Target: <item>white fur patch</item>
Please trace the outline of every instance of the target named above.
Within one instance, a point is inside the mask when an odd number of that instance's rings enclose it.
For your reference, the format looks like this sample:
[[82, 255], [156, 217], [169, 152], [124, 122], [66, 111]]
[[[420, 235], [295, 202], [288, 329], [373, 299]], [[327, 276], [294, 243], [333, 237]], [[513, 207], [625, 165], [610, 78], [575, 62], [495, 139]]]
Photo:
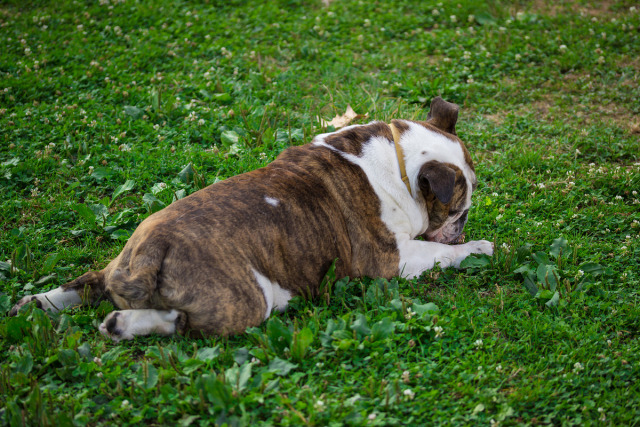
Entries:
[[287, 290], [283, 289], [278, 283], [270, 281], [269, 279], [254, 269], [253, 272], [256, 279], [264, 294], [267, 307], [264, 318], [267, 319], [273, 310], [283, 311], [286, 309], [288, 302], [291, 298], [291, 293]]
[[[126, 340], [132, 339], [136, 336], [142, 336], [157, 333], [163, 335], [173, 335], [176, 331], [176, 327], [175, 323], [180, 313], [176, 310], [135, 309], [130, 310], [114, 311], [107, 316], [99, 327], [99, 332], [115, 341]], [[116, 323], [115, 327], [119, 333], [110, 333], [107, 329], [107, 323], [114, 315], [116, 318]]]
[[34, 296], [38, 300], [45, 311], [50, 310], [53, 312], [57, 312], [67, 307], [77, 305], [82, 303], [82, 300], [75, 290], [65, 290], [61, 287], [59, 287], [50, 291], [30, 296], [26, 296], [21, 299], [15, 307], [20, 307], [33, 300]]
[[425, 162], [432, 160], [453, 164], [461, 169], [468, 183], [467, 208], [471, 203], [472, 183], [475, 179], [475, 174], [466, 162], [463, 150], [459, 143], [416, 123], [405, 121], [408, 129], [402, 133], [399, 143], [403, 149], [407, 175], [412, 189], [411, 195], [401, 178], [395, 146], [387, 139], [381, 136], [373, 137], [363, 146], [361, 155], [357, 156], [339, 151], [325, 142], [326, 134], [320, 135], [314, 139], [313, 145], [331, 149], [362, 169], [379, 199], [381, 207], [381, 219], [395, 236], [400, 257], [399, 270], [402, 277], [415, 277], [439, 263], [444, 267], [452, 265], [457, 267], [464, 258], [472, 253], [483, 253], [492, 254], [493, 250], [489, 242], [470, 242], [464, 245], [451, 246], [438, 243], [412, 240], [417, 236], [425, 232], [429, 222], [428, 213], [418, 186], [418, 174]]
[[482, 254], [493, 255], [493, 246], [491, 242], [482, 240], [480, 241], [473, 241], [459, 245], [450, 245], [434, 242], [428, 242], [416, 240], [407, 240], [399, 244], [400, 266], [400, 277], [411, 278], [417, 277], [425, 271], [433, 268], [437, 262], [443, 268], [451, 266], [458, 268], [461, 262], [467, 257], [472, 254]]
[[280, 201], [277, 199], [271, 197], [265, 196], [265, 199], [264, 197], [265, 202], [272, 206], [276, 207], [279, 205]]

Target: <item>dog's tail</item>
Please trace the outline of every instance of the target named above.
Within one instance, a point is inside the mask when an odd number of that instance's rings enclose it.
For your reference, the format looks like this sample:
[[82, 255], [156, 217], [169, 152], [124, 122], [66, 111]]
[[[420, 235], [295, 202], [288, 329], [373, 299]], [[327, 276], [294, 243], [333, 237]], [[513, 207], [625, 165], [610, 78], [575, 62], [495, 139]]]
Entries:
[[163, 261], [170, 244], [167, 240], [158, 238], [159, 239], [151, 239], [137, 246], [133, 252], [127, 266], [118, 265], [112, 266], [115, 268], [108, 278], [107, 288], [109, 293], [117, 295], [130, 303], [133, 307], [140, 308], [144, 307], [156, 290], [157, 286], [158, 277], [160, 273]]

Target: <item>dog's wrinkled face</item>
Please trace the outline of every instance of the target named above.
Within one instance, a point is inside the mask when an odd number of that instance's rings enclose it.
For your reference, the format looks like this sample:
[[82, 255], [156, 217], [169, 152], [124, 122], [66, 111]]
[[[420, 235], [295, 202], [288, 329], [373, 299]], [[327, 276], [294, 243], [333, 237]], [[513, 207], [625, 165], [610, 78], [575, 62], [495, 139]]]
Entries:
[[425, 234], [426, 240], [442, 243], [451, 243], [456, 241], [462, 233], [466, 223], [471, 202], [471, 192], [473, 188], [473, 182], [471, 185], [460, 169], [455, 165], [432, 161], [425, 164], [420, 171], [419, 186], [423, 194], [429, 216], [429, 225]]
[[464, 160], [462, 164], [464, 171], [456, 164], [432, 160], [427, 162], [422, 166], [418, 175], [418, 184], [424, 198], [429, 218], [429, 224], [424, 236], [427, 240], [442, 243], [452, 243], [457, 241], [463, 232], [466, 223], [471, 202], [471, 194], [477, 184], [475, 173], [472, 161], [468, 151], [456, 134], [455, 129], [458, 113], [458, 106], [438, 98], [432, 103], [430, 114], [426, 122], [422, 122], [423, 126], [439, 132], [446, 136], [452, 144], [459, 144]]

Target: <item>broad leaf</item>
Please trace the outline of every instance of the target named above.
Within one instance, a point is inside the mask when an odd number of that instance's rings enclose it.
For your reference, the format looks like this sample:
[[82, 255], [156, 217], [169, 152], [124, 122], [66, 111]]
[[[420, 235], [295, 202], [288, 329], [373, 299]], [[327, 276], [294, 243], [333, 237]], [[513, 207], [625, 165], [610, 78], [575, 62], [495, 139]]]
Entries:
[[547, 254], [541, 251], [539, 251], [532, 255], [532, 258], [539, 264], [551, 264], [551, 263]]
[[43, 261], [42, 273], [47, 273], [51, 271], [55, 266], [60, 259], [62, 259], [62, 255], [58, 253], [54, 252], [55, 253], [49, 253], [45, 258], [44, 263]]
[[295, 369], [298, 365], [276, 357], [277, 358], [272, 359], [268, 366], [268, 370], [275, 373], [280, 376], [286, 376], [291, 370]]
[[585, 274], [589, 273], [595, 276], [602, 274], [605, 272], [604, 268], [599, 264], [591, 262], [586, 262], [588, 263], [582, 264], [579, 268], [579, 270], [582, 270]]
[[360, 338], [365, 337], [371, 334], [371, 330], [368, 325], [367, 320], [365, 315], [361, 313], [357, 313], [356, 318], [353, 322], [350, 327], [353, 330], [357, 333]]
[[537, 270], [537, 276], [538, 282], [546, 286], [552, 292], [556, 290], [557, 284], [556, 266], [552, 265], [540, 264]]
[[412, 306], [412, 310], [416, 313], [421, 316], [425, 314], [429, 314], [431, 313], [435, 314], [438, 312], [438, 308], [436, 304], [433, 303], [421, 304], [414, 303]]
[[195, 172], [192, 163], [190, 162], [179, 172], [178, 176], [181, 181], [186, 184], [189, 184], [193, 179]]
[[196, 355], [196, 359], [205, 362], [210, 361], [215, 359], [219, 356], [220, 352], [219, 345], [214, 347], [207, 347], [198, 349]]
[[124, 113], [132, 118], [132, 119], [136, 120], [141, 118], [144, 114], [144, 110], [138, 107], [134, 106], [125, 106], [124, 109]]
[[242, 365], [248, 360], [249, 356], [249, 352], [247, 348], [246, 347], [242, 347], [237, 349], [233, 352], [233, 357], [235, 362], [240, 366]]
[[535, 297], [538, 293], [539, 290], [535, 282], [535, 277], [532, 273], [531, 275], [526, 275], [524, 279], [524, 285], [527, 290], [530, 294], [531, 296]]
[[150, 193], [145, 193], [143, 197], [143, 201], [148, 207], [151, 213], [153, 213], [160, 210], [164, 208], [165, 204]]
[[559, 237], [552, 242], [549, 253], [556, 259], [562, 254], [566, 255], [568, 252], [568, 244], [567, 240], [562, 237]]
[[71, 208], [75, 211], [95, 228], [96, 226], [96, 218], [95, 214], [87, 205], [83, 204], [74, 204]]
[[294, 334], [291, 352], [293, 359], [300, 361], [304, 358], [314, 338], [312, 330], [307, 327], [305, 327], [298, 331]]
[[103, 167], [96, 167], [91, 176], [94, 178], [99, 181], [109, 177], [113, 174], [113, 170]]
[[544, 304], [548, 307], [554, 307], [558, 305], [559, 301], [559, 292], [556, 291], [553, 295], [551, 299], [550, 299]]
[[470, 268], [473, 269], [481, 269], [491, 265], [491, 257], [485, 254], [475, 254], [469, 256], [462, 261], [459, 268], [466, 269]]
[[240, 136], [235, 131], [231, 130], [226, 130], [221, 132], [221, 142], [226, 146], [231, 146], [239, 143]]
[[387, 338], [394, 332], [395, 328], [393, 321], [388, 317], [384, 317], [381, 321], [377, 322], [373, 325], [372, 330], [373, 340], [378, 340]]
[[145, 365], [141, 366], [137, 373], [136, 382], [142, 387], [147, 390], [154, 388], [158, 382], [158, 371], [151, 363], [146, 363]]
[[111, 199], [111, 203], [119, 196], [130, 191], [134, 188], [135, 184], [135, 181], [131, 180], [127, 180], [125, 183], [118, 187], [116, 189], [113, 194]]
[[293, 335], [289, 329], [281, 320], [276, 317], [273, 317], [268, 320], [266, 330], [268, 338], [272, 348], [274, 349], [276, 353], [282, 355], [285, 348], [290, 348]]

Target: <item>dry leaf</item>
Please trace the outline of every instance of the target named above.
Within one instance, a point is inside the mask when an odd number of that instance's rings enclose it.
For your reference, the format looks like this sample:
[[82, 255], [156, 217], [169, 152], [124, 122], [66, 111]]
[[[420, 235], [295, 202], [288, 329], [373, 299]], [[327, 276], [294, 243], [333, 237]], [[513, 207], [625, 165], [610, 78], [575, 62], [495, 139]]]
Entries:
[[352, 120], [357, 119], [364, 118], [368, 117], [368, 113], [364, 114], [358, 114], [354, 111], [350, 105], [348, 105], [346, 111], [342, 116], [338, 115], [328, 122], [321, 118], [319, 118], [320, 122], [323, 127], [332, 126], [337, 129], [348, 125]]

